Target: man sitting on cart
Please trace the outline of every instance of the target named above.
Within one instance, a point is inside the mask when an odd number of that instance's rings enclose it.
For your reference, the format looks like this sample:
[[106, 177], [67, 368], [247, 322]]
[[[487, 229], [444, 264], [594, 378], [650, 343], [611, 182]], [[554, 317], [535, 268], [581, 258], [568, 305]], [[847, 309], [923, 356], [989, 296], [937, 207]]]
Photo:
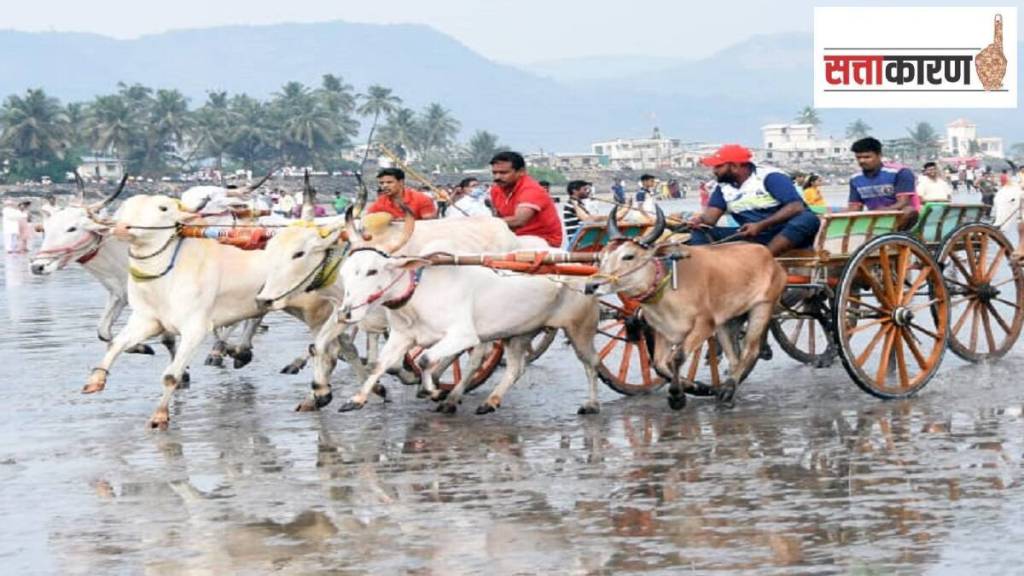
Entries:
[[851, 177], [848, 207], [848, 211], [858, 212], [864, 209], [871, 211], [897, 211], [901, 212], [897, 225], [899, 230], [909, 230], [916, 222], [920, 208], [920, 200], [915, 189], [915, 178], [913, 172], [907, 167], [882, 164], [882, 142], [872, 137], [866, 137], [854, 142], [851, 147], [862, 172]]
[[523, 156], [517, 152], [508, 151], [495, 154], [490, 163], [494, 184], [490, 191], [492, 206], [496, 216], [503, 219], [511, 230], [518, 236], [538, 237], [551, 247], [560, 248], [563, 236], [562, 224], [550, 195], [528, 174]]
[[[701, 227], [693, 229], [690, 244], [702, 245], [735, 239], [751, 241], [765, 245], [775, 257], [789, 250], [811, 247], [821, 222], [806, 205], [787, 174], [766, 166], [754, 166], [751, 151], [739, 145], [727, 144], [718, 149], [714, 154], [701, 160], [703, 164], [713, 169], [717, 183], [710, 196], [708, 206], [691, 220], [691, 224]], [[725, 213], [729, 213], [740, 226], [736, 228], [714, 226]]]

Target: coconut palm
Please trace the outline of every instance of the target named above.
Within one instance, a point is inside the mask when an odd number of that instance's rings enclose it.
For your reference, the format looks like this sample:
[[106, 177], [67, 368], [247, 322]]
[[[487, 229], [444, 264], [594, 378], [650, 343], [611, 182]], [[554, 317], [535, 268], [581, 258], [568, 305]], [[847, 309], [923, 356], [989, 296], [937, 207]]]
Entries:
[[846, 137], [853, 139], [860, 139], [868, 136], [872, 128], [865, 122], [860, 117], [846, 127]]
[[330, 111], [336, 113], [351, 114], [355, 108], [355, 98], [352, 91], [354, 87], [345, 83], [341, 77], [330, 74], [325, 74], [322, 78], [322, 82], [321, 87], [316, 92], [317, 97], [321, 99]]
[[421, 119], [423, 135], [422, 148], [426, 151], [443, 151], [449, 147], [460, 128], [460, 123], [441, 105], [437, 103], [431, 103], [424, 111]]
[[209, 92], [207, 100], [194, 114], [195, 146], [194, 150], [203, 152], [216, 159], [216, 168], [221, 171], [223, 164], [223, 157], [227, 148], [230, 136], [228, 124], [229, 120], [228, 99], [227, 92], [221, 91], [217, 92]]
[[816, 127], [821, 124], [821, 120], [815, 108], [811, 106], [805, 106], [798, 114], [795, 119], [797, 123], [804, 124], [810, 124]]
[[126, 99], [120, 95], [114, 95], [98, 96], [87, 108], [87, 116], [84, 127], [84, 132], [86, 140], [93, 149], [107, 153], [119, 158], [127, 152], [132, 142], [138, 140], [139, 134], [139, 125]]
[[379, 85], [370, 85], [365, 94], [361, 94], [357, 97], [363, 101], [355, 111], [362, 116], [374, 116], [369, 133], [368, 141], [372, 141], [374, 131], [379, 121], [381, 115], [389, 116], [395, 112], [402, 102], [402, 99], [392, 94], [392, 90]]
[[188, 136], [194, 125], [194, 121], [188, 109], [188, 100], [177, 90], [171, 90], [161, 89], [156, 92], [150, 112], [147, 140], [147, 166], [151, 169], [160, 169], [165, 153], [176, 153], [181, 160], [180, 152], [184, 147]]
[[272, 131], [268, 128], [269, 114], [264, 104], [244, 94], [233, 96], [229, 104], [229, 136], [227, 144], [227, 152], [232, 156], [240, 160], [248, 170], [254, 170], [256, 162], [262, 159], [269, 158], [274, 152], [274, 137]]
[[936, 155], [940, 147], [938, 134], [933, 126], [926, 122], [919, 122], [912, 128], [907, 128], [908, 136], [910, 140], [910, 146], [918, 160], [923, 157], [932, 157]]
[[382, 125], [379, 132], [381, 141], [404, 159], [409, 151], [420, 151], [422, 134], [421, 126], [415, 112], [412, 109], [401, 107], [390, 115], [384, 125]]
[[496, 135], [484, 130], [477, 130], [467, 143], [466, 150], [466, 157], [467, 167], [472, 168], [480, 168], [486, 166], [492, 157], [499, 152], [508, 148], [500, 145]]
[[0, 146], [10, 149], [16, 158], [25, 159], [33, 171], [44, 161], [62, 158], [69, 145], [70, 132], [67, 114], [57, 99], [47, 96], [42, 89], [29, 89], [24, 97], [10, 95], [0, 110], [0, 125], [2, 129], [0, 136]]

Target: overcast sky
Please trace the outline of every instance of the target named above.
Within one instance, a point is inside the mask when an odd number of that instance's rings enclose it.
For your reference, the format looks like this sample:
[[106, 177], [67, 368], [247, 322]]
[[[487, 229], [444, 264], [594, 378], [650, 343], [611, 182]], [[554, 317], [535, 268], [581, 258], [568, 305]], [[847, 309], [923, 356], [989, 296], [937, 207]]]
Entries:
[[168, 3], [133, 0], [6, 0], [0, 12], [0, 28], [30, 31], [83, 31], [124, 38], [184, 28], [200, 28], [229, 24], [263, 24], [341, 20], [353, 22], [426, 24], [450, 35], [486, 57], [503, 62], [520, 64], [543, 60], [593, 55], [632, 54], [668, 57], [700, 58], [754, 34], [811, 30], [813, 5], [968, 5], [972, 2], [932, 0], [923, 3], [910, 0], [872, 2], [785, 0], [773, 2], [738, 0], [727, 2], [689, 2], [666, 0], [333, 0], [176, 0]]

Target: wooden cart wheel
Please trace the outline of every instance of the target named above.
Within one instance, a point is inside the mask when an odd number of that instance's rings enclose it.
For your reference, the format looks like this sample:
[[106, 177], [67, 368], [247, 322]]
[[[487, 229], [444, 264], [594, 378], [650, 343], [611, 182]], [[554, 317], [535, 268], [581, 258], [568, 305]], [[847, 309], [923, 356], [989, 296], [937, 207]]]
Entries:
[[615, 391], [625, 395], [634, 395], [650, 393], [662, 387], [667, 381], [655, 372], [653, 364], [654, 331], [643, 323], [627, 328], [627, 320], [632, 317], [639, 305], [634, 302], [627, 301], [620, 304], [602, 301], [602, 319], [599, 323], [595, 344], [599, 357], [598, 375], [603, 382]]
[[[469, 351], [465, 351], [441, 364], [434, 375], [434, 383], [438, 389], [449, 391], [453, 389], [462, 377], [462, 366], [468, 358]], [[504, 346], [502, 341], [498, 341], [491, 344], [479, 369], [475, 372], [465, 388], [466, 393], [482, 385], [498, 367], [503, 356]], [[417, 375], [421, 375], [422, 371], [414, 360], [423, 352], [423, 348], [417, 346], [407, 354], [406, 363]]]
[[1013, 246], [999, 230], [985, 224], [973, 223], [959, 227], [947, 237], [939, 253], [939, 261], [950, 295], [950, 317], [951, 325], [949, 347], [958, 356], [970, 362], [980, 362], [998, 359], [1010, 351], [1020, 335], [1024, 318], [1024, 271], [1012, 263]]
[[[816, 292], [788, 306], [782, 307], [773, 317], [769, 327], [774, 338], [789, 357], [801, 363], [820, 368], [831, 366], [836, 356], [836, 349], [832, 324], [831, 302], [825, 292]], [[783, 296], [783, 302], [788, 302], [786, 295], [797, 290], [808, 291], [806, 288], [788, 289]]]
[[559, 331], [554, 328], [546, 328], [536, 334], [529, 344], [527, 356], [527, 364], [532, 363], [546, 352], [554, 341]]
[[907, 235], [889, 234], [874, 238], [856, 251], [842, 269], [832, 321], [837, 328], [836, 340], [840, 357], [847, 371], [861, 389], [880, 398], [903, 398], [913, 394], [925, 386], [938, 370], [947, 345], [949, 326], [949, 299], [939, 266], [925, 246]]

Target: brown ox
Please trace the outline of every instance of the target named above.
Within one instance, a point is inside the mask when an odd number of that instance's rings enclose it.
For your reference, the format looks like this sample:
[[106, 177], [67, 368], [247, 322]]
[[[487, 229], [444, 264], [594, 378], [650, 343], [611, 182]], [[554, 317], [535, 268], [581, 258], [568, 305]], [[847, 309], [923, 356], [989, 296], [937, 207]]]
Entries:
[[[654, 245], [665, 229], [665, 217], [658, 208], [655, 225], [642, 239], [627, 239], [620, 233], [613, 213], [608, 220], [609, 242], [602, 251], [600, 274], [587, 285], [587, 292], [614, 291], [640, 302], [643, 318], [656, 330], [654, 364], [659, 373], [673, 380], [669, 390], [669, 405], [678, 410], [685, 406], [685, 396], [678, 374], [681, 363], [713, 335], [717, 336], [730, 365], [728, 377], [715, 392], [720, 403], [731, 404], [737, 385], [752, 366], [760, 350], [774, 307], [785, 287], [786, 274], [764, 246], [750, 243], [734, 243], [711, 246]], [[742, 354], [738, 357], [730, 334], [729, 321], [746, 315], [749, 320]]]

